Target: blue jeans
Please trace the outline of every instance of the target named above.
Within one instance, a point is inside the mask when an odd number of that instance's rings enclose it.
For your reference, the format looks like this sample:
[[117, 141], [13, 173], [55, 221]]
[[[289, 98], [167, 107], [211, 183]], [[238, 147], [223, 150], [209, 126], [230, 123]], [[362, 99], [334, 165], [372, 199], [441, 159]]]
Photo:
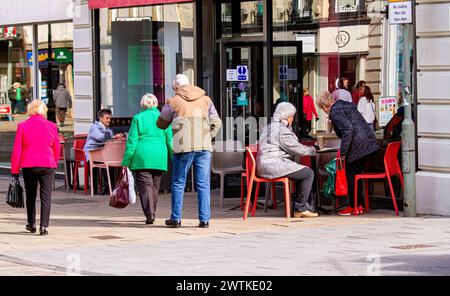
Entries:
[[195, 151], [193, 152], [179, 153], [173, 155], [172, 184], [171, 188], [172, 192], [172, 209], [171, 220], [180, 221], [182, 217], [183, 197], [188, 173], [191, 166], [194, 165], [194, 175], [195, 183], [198, 194], [198, 205], [199, 215], [198, 217], [201, 222], [209, 222], [210, 218], [210, 185], [211, 163], [211, 151]]

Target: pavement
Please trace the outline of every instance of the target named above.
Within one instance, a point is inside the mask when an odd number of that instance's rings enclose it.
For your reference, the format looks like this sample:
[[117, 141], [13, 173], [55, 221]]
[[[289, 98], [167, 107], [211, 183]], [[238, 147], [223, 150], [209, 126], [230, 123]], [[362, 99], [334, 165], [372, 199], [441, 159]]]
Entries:
[[86, 196], [80, 191], [76, 194], [60, 189], [54, 191], [49, 235], [44, 237], [25, 231], [26, 213], [24, 209], [14, 209], [5, 204], [4, 200], [9, 180], [0, 177], [0, 271], [0, 275], [194, 275], [198, 276], [263, 275], [450, 275], [450, 217], [426, 216], [411, 218], [395, 217], [393, 210], [376, 210], [362, 216], [341, 217], [334, 215], [323, 215], [315, 219], [285, 219], [282, 203], [277, 210], [258, 209], [255, 216], [243, 221], [240, 209], [231, 209], [240, 204], [238, 199], [226, 199], [224, 208], [218, 208], [218, 190], [212, 190], [212, 221], [209, 229], [198, 229], [196, 194], [186, 193], [181, 228], [173, 229], [164, 227], [164, 221], [170, 215], [170, 194], [160, 194], [155, 225], [145, 225], [139, 202], [124, 209], [109, 208], [107, 196]]

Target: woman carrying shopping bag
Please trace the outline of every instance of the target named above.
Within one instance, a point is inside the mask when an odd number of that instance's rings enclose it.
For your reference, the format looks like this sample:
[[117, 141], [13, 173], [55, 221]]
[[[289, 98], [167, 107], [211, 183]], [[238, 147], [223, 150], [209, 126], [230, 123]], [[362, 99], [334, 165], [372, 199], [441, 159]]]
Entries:
[[13, 150], [11, 158], [11, 174], [18, 179], [21, 167], [23, 174], [26, 194], [27, 222], [26, 229], [32, 233], [36, 233], [36, 202], [38, 183], [40, 188], [40, 199], [41, 205], [40, 224], [39, 235], [47, 235], [50, 217], [52, 188], [60, 153], [60, 142], [56, 125], [46, 119], [47, 109], [45, 103], [40, 100], [34, 100], [27, 106], [29, 119], [19, 124], [15, 138]]
[[[338, 212], [338, 215], [349, 216], [353, 213], [355, 207], [357, 207], [359, 215], [363, 213], [363, 208], [361, 204], [354, 204], [353, 195], [354, 197], [354, 183], [355, 175], [362, 173], [369, 158], [380, 149], [374, 133], [354, 104], [340, 100], [335, 102], [329, 93], [327, 92], [318, 97], [317, 102], [319, 106], [329, 117], [332, 123], [337, 136], [341, 139], [340, 152], [340, 157], [344, 163], [347, 181], [348, 197], [345, 203], [346, 208]], [[358, 192], [358, 200], [361, 196], [360, 192]]]
[[155, 125], [160, 113], [157, 108], [158, 104], [158, 100], [154, 95], [147, 93], [142, 97], [141, 104], [142, 111], [134, 116], [131, 123], [131, 127], [128, 135], [124, 157], [122, 163], [123, 166], [128, 168], [135, 173], [135, 180], [139, 194], [143, 211], [146, 217], [146, 224], [153, 224], [155, 220], [155, 215], [157, 204], [162, 173], [167, 171], [168, 158], [172, 153], [172, 129], [161, 130]]

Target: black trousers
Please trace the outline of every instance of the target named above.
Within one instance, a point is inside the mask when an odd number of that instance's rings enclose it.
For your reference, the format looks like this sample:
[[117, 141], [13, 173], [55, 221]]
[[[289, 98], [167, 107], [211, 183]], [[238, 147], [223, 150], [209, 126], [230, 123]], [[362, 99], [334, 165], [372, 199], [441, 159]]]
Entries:
[[305, 119], [303, 121], [302, 128], [302, 132], [303, 136], [308, 136], [311, 131], [311, 126], [312, 128], [311, 121], [309, 121]]
[[[355, 208], [354, 201], [354, 192], [355, 180], [355, 176], [363, 173], [367, 163], [370, 159], [374, 157], [377, 152], [376, 152], [350, 163], [346, 163], [346, 174], [348, 189], [347, 205]], [[358, 190], [357, 194], [358, 198], [358, 206], [364, 204], [361, 204], [362, 190], [362, 186], [358, 186]]]
[[38, 185], [39, 183], [40, 190], [41, 212], [40, 216], [41, 226], [48, 227], [49, 225], [51, 205], [51, 196], [53, 181], [55, 174], [55, 169], [34, 167], [35, 168], [24, 168], [23, 172], [26, 194], [26, 203], [28, 224], [32, 225], [36, 225], [36, 201]]
[[11, 106], [11, 114], [15, 114], [17, 112], [15, 112], [17, 104], [17, 101], [15, 100], [10, 100]]
[[294, 202], [294, 210], [300, 212], [308, 210], [307, 206], [307, 202], [310, 196], [311, 190], [313, 184], [314, 178], [314, 173], [309, 167], [305, 167], [297, 171], [286, 176], [290, 179], [295, 180], [296, 188], [296, 192]]
[[135, 170], [135, 181], [139, 194], [142, 208], [145, 215], [147, 219], [154, 219], [158, 200], [159, 191], [161, 180], [161, 176], [164, 171], [158, 170]]

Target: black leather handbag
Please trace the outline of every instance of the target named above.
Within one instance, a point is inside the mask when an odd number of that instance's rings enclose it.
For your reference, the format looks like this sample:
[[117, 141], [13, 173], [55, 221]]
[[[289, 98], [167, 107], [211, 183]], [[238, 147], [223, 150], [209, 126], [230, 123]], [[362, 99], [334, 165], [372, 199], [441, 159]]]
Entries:
[[17, 177], [13, 177], [13, 180], [10, 182], [7, 194], [6, 201], [7, 204], [14, 208], [24, 208], [23, 188], [20, 184], [19, 178]]

